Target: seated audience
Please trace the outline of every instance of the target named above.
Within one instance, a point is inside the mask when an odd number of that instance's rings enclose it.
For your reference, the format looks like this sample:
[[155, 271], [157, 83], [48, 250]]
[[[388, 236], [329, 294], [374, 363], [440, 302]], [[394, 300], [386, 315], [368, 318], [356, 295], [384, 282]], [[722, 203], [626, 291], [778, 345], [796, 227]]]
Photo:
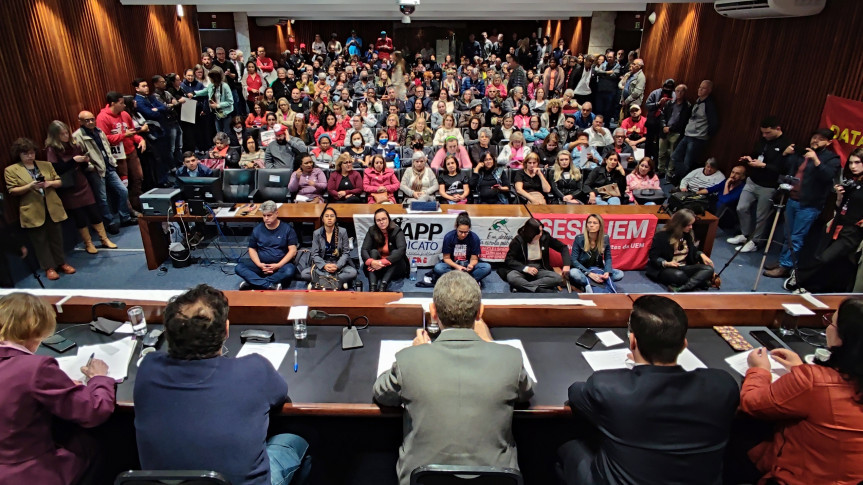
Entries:
[[635, 162], [633, 147], [626, 143], [626, 131], [621, 128], [616, 128], [613, 133], [613, 144], [606, 146], [602, 154], [603, 158], [607, 158], [612, 152], [619, 154], [619, 162], [625, 169], [630, 165], [628, 164]]
[[[465, 141], [465, 145], [469, 146], [478, 143], [479, 131], [482, 127], [482, 122], [479, 115], [474, 115], [467, 118], [465, 129], [463, 134]], [[479, 102], [478, 100], [474, 100], [475, 102]]]
[[311, 202], [324, 203], [323, 196], [327, 188], [327, 180], [323, 172], [320, 168], [315, 166], [312, 156], [308, 154], [304, 154], [301, 158], [300, 167], [291, 174], [288, 189], [294, 196], [295, 202]]
[[360, 252], [360, 258], [363, 263], [363, 270], [369, 281], [369, 292], [386, 291], [389, 283], [395, 279], [405, 277], [408, 273], [409, 268], [406, 253], [407, 249], [405, 235], [401, 228], [392, 221], [388, 212], [382, 207], [374, 212], [374, 223], [369, 229], [362, 244]]
[[455, 223], [455, 229], [446, 234], [443, 241], [441, 261], [436, 264], [433, 269], [435, 275], [439, 277], [454, 270], [467, 272], [478, 282], [490, 274], [492, 268], [489, 263], [479, 261], [481, 250], [481, 241], [478, 235], [471, 230], [471, 220], [466, 211], [458, 214]]
[[439, 189], [440, 196], [449, 204], [467, 204], [470, 193], [469, 186], [471, 175], [462, 171], [455, 156], [451, 155], [447, 155], [444, 162], [444, 167], [440, 170], [438, 175]]
[[506, 255], [504, 265], [497, 270], [500, 277], [508, 282], [514, 291], [534, 293], [557, 293], [559, 285], [563, 284], [562, 277], [551, 268], [548, 252], [552, 249], [560, 253], [563, 265], [562, 274], [567, 275], [570, 270], [570, 252], [568, 246], [552, 237], [543, 227], [541, 221], [531, 217], [520, 229], [510, 244]]
[[514, 117], [510, 112], [502, 116], [500, 125], [494, 128], [492, 136], [492, 143], [495, 145], [500, 145], [506, 141], [508, 142], [514, 133], [522, 133], [514, 125]]
[[[184, 165], [177, 169], [176, 173], [176, 177], [212, 177], [213, 173], [212, 169], [200, 163], [193, 152], [184, 152], [182, 155]], [[177, 186], [179, 186], [181, 180], [176, 180]]]
[[266, 124], [266, 108], [263, 104], [259, 103], [252, 104], [253, 109], [246, 118], [245, 123], [246, 127], [250, 129], [262, 129]]
[[578, 128], [582, 130], [585, 130], [592, 126], [592, 124], [595, 119], [596, 115], [592, 111], [592, 104], [586, 101], [574, 115], [575, 119], [575, 123]]
[[370, 128], [364, 124], [361, 115], [355, 114], [351, 119], [351, 127], [346, 131], [345, 138], [345, 147], [353, 147], [353, 133], [359, 133], [361, 136], [362, 142], [361, 146], [374, 144], [374, 134]]
[[510, 143], [506, 145], [501, 149], [497, 159], [499, 164], [509, 168], [516, 169], [522, 168], [527, 157], [531, 152], [531, 148], [524, 143], [524, 135], [519, 131], [515, 131], [510, 136]]
[[293, 116], [293, 120], [290, 125], [289, 132], [291, 136], [296, 138], [307, 146], [315, 145], [317, 139], [314, 135], [315, 129], [311, 126], [307, 124], [307, 119], [304, 113], [297, 113]]
[[[790, 485], [857, 483], [863, 480], [863, 461], [858, 459], [863, 451], [863, 376], [860, 365], [863, 346], [863, 301], [849, 298], [843, 301], [830, 319], [825, 330], [829, 359], [811, 364], [804, 363], [800, 356], [788, 349], [780, 348], [771, 351], [761, 348], [752, 351], [748, 358], [749, 367], [740, 392], [740, 410], [752, 417], [776, 423], [773, 435], [749, 450], [749, 457], [763, 476], [758, 483], [780, 483]], [[787, 369], [788, 373], [773, 381], [769, 355]]]
[[[399, 114], [395, 113], [391, 113], [385, 117], [385, 123], [383, 129], [387, 134], [387, 137], [390, 142], [400, 146], [405, 144], [406, 136], [406, 130], [400, 126]], [[395, 105], [391, 105], [390, 108], [393, 112], [396, 110]]]
[[497, 165], [493, 155], [489, 150], [481, 159], [478, 164], [474, 167], [470, 185], [473, 192], [479, 195], [479, 203], [484, 204], [508, 204], [508, 200], [507, 195], [510, 191], [509, 180], [506, 169]]
[[687, 347], [687, 315], [677, 302], [663, 296], [647, 295], [635, 300], [629, 322], [630, 368], [596, 371], [584, 382], [575, 382], [568, 390], [569, 402], [574, 414], [585, 419], [598, 429], [599, 443], [576, 440], [565, 443], [559, 450], [559, 475], [567, 485], [611, 483], [690, 484], [721, 484], [724, 453], [739, 401], [738, 387], [733, 377], [725, 370], [704, 368], [688, 371], [677, 364], [678, 355]]
[[264, 160], [265, 168], [295, 169], [295, 159], [300, 160], [300, 155], [307, 155], [307, 146], [299, 138], [292, 136], [288, 139], [288, 130], [280, 124], [277, 124], [272, 127], [275, 134], [275, 142], [268, 144], [265, 151]]
[[265, 151], [260, 148], [257, 137], [252, 136], [247, 136], [244, 142], [244, 153], [242, 154], [238, 163], [239, 167], [243, 169], [260, 169], [265, 167], [264, 162], [264, 157]]
[[[101, 454], [96, 441], [86, 436], [80, 428], [93, 428], [107, 421], [112, 415], [115, 405], [115, 380], [109, 377], [107, 363], [95, 357], [79, 370], [87, 379], [86, 384], [72, 380], [51, 356], [36, 354], [42, 341], [56, 332], [55, 308], [41, 298], [25, 293], [10, 293], [0, 298], [0, 379], [5, 390], [0, 395], [0, 442], [3, 450], [0, 462], [0, 483], [9, 484], [57, 485], [103, 483], [110, 483], [111, 478], [97, 476], [101, 471], [92, 467]], [[20, 139], [15, 145], [22, 149], [26, 147]]]
[[435, 133], [433, 140], [433, 146], [443, 146], [446, 139], [452, 136], [457, 138], [459, 145], [464, 145], [464, 140], [460, 129], [456, 127], [455, 119], [453, 114], [449, 113], [443, 115], [442, 124]]
[[530, 126], [530, 121], [532, 114], [529, 105], [526, 103], [522, 103], [518, 108], [514, 116], [514, 126], [519, 130], [523, 130]]
[[[432, 464], [453, 465], [479, 465], [518, 468], [515, 441], [512, 432], [513, 408], [516, 402], [526, 402], [533, 394], [533, 383], [526, 371], [519, 351], [511, 347], [491, 343], [491, 335], [482, 319], [481, 291], [479, 285], [462, 271], [442, 275], [435, 286], [430, 311], [432, 320], [443, 330], [433, 344], [425, 330], [418, 330], [412, 346], [397, 353], [392, 367], [379, 376], [374, 386], [374, 400], [384, 406], [404, 406], [404, 444], [400, 447], [397, 468], [400, 485], [409, 485], [411, 472], [419, 466]], [[476, 416], [482, 416], [483, 426], [477, 426]]]
[[708, 188], [724, 182], [725, 177], [719, 170], [718, 163], [715, 158], [709, 158], [703, 168], [698, 168], [693, 170], [682, 179], [680, 183], [680, 190], [685, 191], [696, 192], [702, 189]]
[[400, 183], [392, 169], [386, 166], [386, 162], [383, 156], [379, 154], [371, 155], [371, 162], [368, 168], [365, 169], [363, 175], [363, 184], [365, 192], [369, 194], [368, 203], [372, 204], [377, 203], [395, 203], [395, 192], [400, 188]]
[[576, 167], [582, 170], [592, 170], [596, 168], [603, 162], [603, 158], [597, 149], [589, 144], [589, 135], [585, 132], [581, 132], [576, 136], [575, 145], [571, 152], [573, 163]]
[[662, 230], [656, 230], [649, 252], [646, 274], [650, 279], [669, 286], [672, 291], [679, 292], [702, 290], [707, 290], [714, 274], [713, 263], [709, 257], [697, 248], [691, 232], [696, 218], [693, 212], [688, 209], [681, 209], [674, 214]]
[[355, 131], [349, 135], [349, 147], [342, 153], [347, 154], [351, 157], [354, 168], [359, 168], [368, 166], [373, 152], [371, 147], [364, 144], [364, 139], [361, 133]]
[[218, 471], [234, 484], [267, 485], [274, 483], [305, 483], [311, 466], [307, 453], [309, 445], [303, 438], [288, 433], [267, 437], [270, 411], [280, 411], [288, 396], [288, 386], [284, 379], [263, 356], [253, 354], [241, 357], [222, 358], [229, 329], [227, 297], [222, 292], [205, 284], [201, 284], [170, 300], [165, 309], [164, 318], [168, 352], [153, 352], [141, 362], [135, 381], [135, 431], [140, 462], [143, 470], [171, 470], [194, 469]]
[[229, 138], [229, 146], [233, 147], [237, 147], [241, 146], [241, 142], [245, 137], [247, 133], [242, 116], [237, 115], [232, 117], [230, 128], [227, 134]]
[[621, 196], [626, 192], [626, 174], [619, 162], [619, 156], [615, 153], [611, 153], [604, 161], [602, 165], [591, 171], [587, 179], [586, 183], [590, 191], [589, 204], [604, 205], [621, 205]]
[[334, 170], [331, 174], [327, 182], [327, 190], [332, 203], [360, 203], [364, 202], [361, 196], [364, 191], [364, 186], [362, 177], [359, 172], [354, 170], [353, 161], [350, 154], [346, 153], [342, 153], [336, 160]]
[[483, 127], [478, 132], [478, 136], [477, 143], [471, 145], [468, 149], [468, 154], [473, 166], [476, 166], [484, 157], [485, 153], [491, 152], [493, 157], [496, 159], [498, 155], [498, 147], [495, 145], [491, 145], [492, 133], [491, 129], [487, 127]]
[[411, 165], [403, 174], [400, 184], [400, 189], [405, 197], [404, 202], [409, 203], [417, 201], [434, 201], [439, 188], [439, 184], [436, 176], [433, 170], [427, 166], [427, 156], [422, 152], [414, 152]]
[[[317, 277], [312, 275], [312, 271], [318, 274], [337, 278], [339, 289], [349, 289], [358, 275], [350, 254], [351, 250], [347, 230], [337, 224], [338, 218], [335, 209], [327, 206], [322, 213], [321, 218], [322, 226], [313, 232], [311, 253], [312, 267], [304, 268], [298, 277], [304, 281], [315, 282]], [[343, 163], [348, 167], [351, 163]]]
[[530, 100], [528, 104], [532, 113], [537, 114], [541, 114], [546, 112], [548, 100], [546, 98], [546, 92], [544, 88], [540, 87], [536, 89], [534, 98]]
[[539, 156], [535, 153], [529, 153], [525, 160], [525, 164], [523, 169], [515, 173], [513, 182], [516, 194], [525, 199], [526, 203], [531, 204], [546, 204], [546, 197], [551, 193], [551, 186], [548, 182], [539, 166]]
[[549, 133], [548, 129], [541, 126], [541, 123], [538, 115], [532, 115], [527, 126], [522, 131], [526, 142], [532, 144], [540, 142], [546, 138]]
[[263, 221], [254, 228], [249, 239], [248, 248], [249, 259], [240, 261], [236, 268], [236, 274], [244, 280], [239, 286], [239, 290], [260, 289], [280, 290], [296, 273], [296, 267], [292, 261], [297, 252], [298, 239], [291, 224], [281, 222], [278, 218], [276, 202], [268, 201], [261, 204], [260, 210], [262, 214]]
[[561, 148], [559, 142], [559, 136], [555, 133], [550, 133], [547, 137], [543, 139], [541, 143], [535, 146], [533, 153], [535, 153], [539, 156], [540, 162], [540, 166], [544, 168], [553, 165]]
[[[715, 200], [712, 196], [709, 211], [714, 214], [719, 218], [719, 226], [725, 230], [736, 233], [739, 232], [739, 226], [736, 207], [744, 188], [746, 179], [746, 168], [742, 165], [738, 165], [733, 168], [728, 178], [711, 187], [698, 190], [698, 194], [707, 195], [715, 194]], [[753, 251], [758, 248], [752, 248]]]
[[604, 147], [614, 144], [614, 140], [609, 129], [604, 127], [604, 116], [599, 114], [594, 118], [591, 126], [583, 131], [589, 135], [589, 145], [599, 150], [604, 149]]
[[551, 187], [555, 198], [564, 204], [585, 204], [589, 203], [590, 195], [590, 188], [585, 183], [582, 172], [572, 164], [571, 155], [568, 151], [560, 151], [557, 156], [552, 173]]
[[601, 216], [597, 214], [590, 214], [585, 221], [584, 231], [574, 238], [572, 246], [571, 263], [572, 267], [569, 272], [568, 276], [575, 285], [583, 290], [588, 290], [588, 285], [592, 282], [598, 285], [608, 285], [609, 280], [614, 281], [620, 281], [624, 275], [623, 271], [613, 268], [610, 242], [610, 238], [605, 232], [605, 224]]
[[[626, 197], [629, 202], [634, 203], [639, 203], [636, 196], [637, 191], [648, 189], [654, 190], [657, 195], [664, 198], [664, 196], [659, 179], [655, 172], [655, 164], [652, 158], [644, 157], [638, 164], [632, 172], [626, 176]], [[643, 205], [656, 205], [657, 201], [645, 201]]]
[[626, 131], [626, 143], [635, 148], [642, 148], [646, 140], [646, 118], [641, 113], [640, 105], [632, 104], [629, 110], [630, 116], [622, 121], [620, 127]]
[[555, 98], [548, 101], [546, 111], [540, 116], [541, 126], [552, 132], [557, 126], [562, 124], [565, 118], [563, 113], [560, 99]]
[[438, 150], [433, 159], [430, 166], [434, 169], [439, 169], [443, 168], [444, 159], [451, 157], [455, 159], [460, 168], [472, 168], [473, 165], [471, 161], [467, 150], [464, 146], [460, 145], [458, 141], [455, 137], [451, 136], [444, 141], [444, 145]]
[[329, 134], [327, 133], [322, 133], [317, 139], [317, 146], [310, 151], [315, 167], [324, 170], [332, 170], [334, 167], [334, 162], [339, 153], [333, 144]]
[[423, 118], [418, 118], [415, 122], [408, 127], [406, 134], [406, 140], [411, 141], [415, 139], [418, 135], [422, 139], [424, 146], [432, 146], [433, 139], [434, 135], [431, 129], [427, 125], [427, 121]]
[[226, 133], [222, 132], [217, 132], [213, 139], [214, 146], [207, 152], [206, 163], [212, 166], [210, 168], [234, 168], [238, 167], [239, 155], [230, 149], [230, 139]]

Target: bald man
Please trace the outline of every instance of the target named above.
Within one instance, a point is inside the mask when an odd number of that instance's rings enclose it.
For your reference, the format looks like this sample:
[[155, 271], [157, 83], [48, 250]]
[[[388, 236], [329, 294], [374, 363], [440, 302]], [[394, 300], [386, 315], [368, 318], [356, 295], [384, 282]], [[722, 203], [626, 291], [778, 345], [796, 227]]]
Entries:
[[[116, 172], [117, 163], [111, 152], [111, 147], [104, 132], [97, 127], [94, 114], [88, 111], [81, 111], [77, 117], [81, 127], [72, 134], [75, 143], [83, 149], [90, 157], [92, 170], [86, 172], [87, 177], [99, 205], [108, 232], [112, 234], [119, 234], [119, 224], [124, 226], [137, 224], [137, 214], [130, 211], [127, 189]], [[113, 211], [112, 207], [117, 211], [116, 217]]]
[[630, 72], [624, 75], [621, 81], [624, 87], [621, 95], [620, 104], [621, 108], [625, 108], [626, 112], [621, 114], [621, 120], [628, 116], [629, 107], [634, 104], [640, 105], [643, 101], [646, 82], [646, 78], [643, 71], [644, 63], [643, 59], [637, 58], [630, 65]]

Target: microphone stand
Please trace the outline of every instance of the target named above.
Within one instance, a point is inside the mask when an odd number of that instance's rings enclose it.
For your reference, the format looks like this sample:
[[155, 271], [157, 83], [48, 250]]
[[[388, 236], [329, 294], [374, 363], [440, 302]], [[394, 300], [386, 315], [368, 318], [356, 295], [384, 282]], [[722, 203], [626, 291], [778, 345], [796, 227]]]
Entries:
[[[350, 316], [345, 314], [329, 314], [320, 310], [309, 310], [309, 318], [322, 320], [337, 317], [347, 319], [347, 327], [343, 328], [342, 333], [342, 350], [350, 350], [365, 347], [358, 332], [359, 327], [355, 326]], [[366, 328], [368, 325], [368, 318], [364, 316], [358, 317], [366, 320], [366, 325], [360, 328]]]

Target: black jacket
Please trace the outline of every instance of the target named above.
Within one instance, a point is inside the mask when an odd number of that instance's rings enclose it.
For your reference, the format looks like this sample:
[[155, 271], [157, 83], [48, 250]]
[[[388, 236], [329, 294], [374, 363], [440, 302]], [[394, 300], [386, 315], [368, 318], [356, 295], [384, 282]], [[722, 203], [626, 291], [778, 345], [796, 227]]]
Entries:
[[[402, 265], [407, 266], [406, 245], [406, 241], [404, 233], [400, 227], [396, 226], [388, 232], [388, 240], [389, 256], [383, 259], [389, 260], [394, 265]], [[370, 231], [365, 236], [361, 249], [361, 261], [363, 265], [370, 257], [370, 251], [374, 249], [379, 249], [375, 244]]]
[[762, 168], [758, 167], [747, 166], [747, 175], [753, 182], [762, 187], [774, 188], [778, 187], [778, 176], [786, 171], [784, 151], [791, 143], [790, 139], [784, 134], [773, 140], [767, 140], [762, 137], [756, 144], [751, 156], [754, 160], [763, 155], [763, 161], [767, 166]]
[[[585, 190], [595, 192], [597, 188], [614, 183], [617, 184], [621, 195], [622, 203], [626, 188], [626, 178], [619, 171], [615, 170], [608, 172], [603, 164], [591, 171], [585, 183], [586, 187]], [[598, 192], [596, 197], [599, 197]]]
[[673, 133], [683, 133], [691, 115], [692, 104], [688, 101], [684, 99], [681, 109], [680, 115], [673, 125], [669, 125], [675, 104], [674, 102], [668, 103], [664, 106], [663, 112], [661, 118], [661, 123], [662, 127], [669, 127], [669, 131]]
[[[670, 233], [663, 230], [658, 230], [654, 235], [648, 255], [648, 263], [646, 269], [646, 276], [655, 280], [663, 269], [663, 262], [668, 262], [673, 260], [675, 248], [670, 240]], [[688, 249], [688, 253], [685, 261], [685, 265], [702, 264], [701, 256], [702, 252], [697, 248], [691, 233], [684, 233], [683, 237], [686, 242]]]
[[[838, 183], [839, 175], [841, 170], [840, 159], [838, 155], [827, 147], [816, 152], [821, 163], [816, 167], [814, 163], [807, 163], [804, 172], [799, 194], [797, 199], [802, 207], [822, 209], [828, 196], [832, 191], [833, 183]], [[788, 156], [788, 174], [794, 176], [804, 160], [803, 156], [796, 153]]]
[[576, 199], [583, 203], [587, 203], [589, 199], [590, 187], [586, 186], [584, 177], [576, 181], [575, 179], [571, 178], [567, 180], [562, 177], [555, 182], [550, 181], [553, 177], [553, 173], [549, 173], [549, 180], [554, 196], [558, 199], [562, 200], [565, 195], [571, 195]]
[[[509, 245], [508, 251], [503, 266], [498, 269], [498, 273], [502, 279], [506, 280], [506, 274], [513, 270], [522, 272], [527, 264], [527, 243], [520, 235], [516, 235]], [[540, 245], [542, 258], [541, 269], [552, 271], [549, 259], [549, 250], [552, 249], [560, 253], [563, 266], [570, 266], [571, 262], [570, 251], [569, 247], [565, 244], [552, 237], [548, 232], [543, 231], [539, 241]]]

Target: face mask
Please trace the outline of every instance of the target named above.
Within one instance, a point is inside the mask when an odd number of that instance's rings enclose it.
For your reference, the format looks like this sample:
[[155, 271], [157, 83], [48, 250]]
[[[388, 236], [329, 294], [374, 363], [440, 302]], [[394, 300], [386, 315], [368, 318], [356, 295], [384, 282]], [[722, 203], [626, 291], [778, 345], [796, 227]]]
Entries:
[[334, 96], [333, 94], [333, 101], [336, 102], [340, 100], [341, 96], [339, 94], [335, 94]]
[[362, 140], [354, 140], [353, 139], [352, 144], [354, 147], [358, 147], [362, 146], [363, 142]]
[[380, 142], [381, 146], [386, 146], [389, 140], [386, 138], [384, 138], [379, 140], [379, 144]]

